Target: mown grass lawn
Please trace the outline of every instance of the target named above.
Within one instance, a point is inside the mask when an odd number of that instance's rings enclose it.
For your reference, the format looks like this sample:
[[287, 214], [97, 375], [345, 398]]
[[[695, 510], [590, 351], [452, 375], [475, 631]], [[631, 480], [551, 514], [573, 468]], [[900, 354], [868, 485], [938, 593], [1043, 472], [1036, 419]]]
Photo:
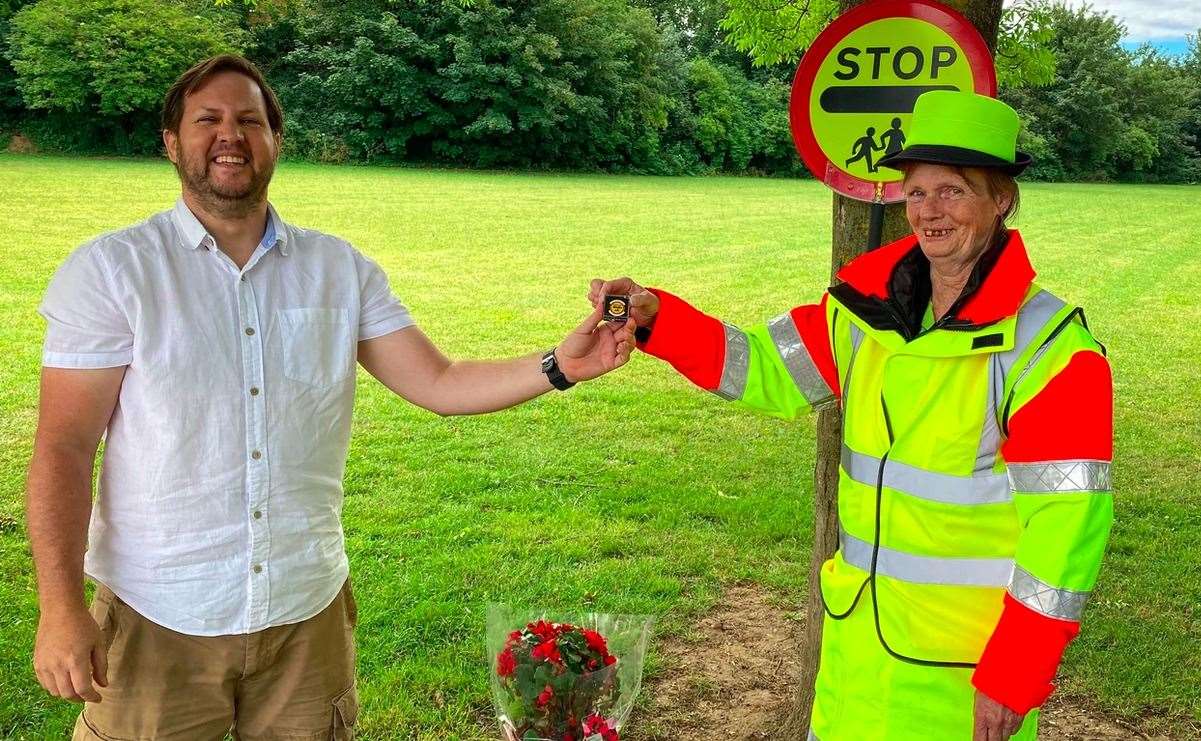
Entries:
[[[623, 372], [499, 415], [445, 420], [408, 406], [362, 373], [346, 484], [345, 527], [362, 619], [358, 634], [365, 739], [485, 739], [490, 710], [482, 646], [485, 605], [489, 602], [658, 614], [662, 633], [679, 633], [713, 601], [724, 582], [751, 579], [793, 603], [802, 600], [812, 524], [813, 425], [758, 418], [697, 391], [655, 360], [637, 356]], [[549, 348], [586, 313], [587, 279], [622, 274], [668, 288], [734, 323], [754, 323], [819, 295], [829, 271], [830, 195], [814, 181], [494, 174], [284, 164], [277, 174], [272, 198], [286, 220], [343, 235], [381, 263], [425, 330], [445, 351], [460, 358], [511, 355]], [[1083, 307], [1115, 366], [1117, 397], [1116, 523], [1110, 552], [1080, 640], [1069, 650], [1060, 690], [1121, 716], [1167, 716], [1153, 724], [1177, 735], [1201, 721], [1201, 304], [1200, 188], [1027, 184], [1021, 226], [1045, 286]], [[64, 737], [77, 709], [45, 695], [34, 682], [29, 660], [37, 616], [33, 575], [23, 528], [23, 482], [34, 428], [42, 321], [34, 310], [55, 267], [73, 247], [99, 232], [123, 227], [171, 204], [179, 188], [166, 162], [2, 156], [0, 160], [0, 508], [0, 738]]]

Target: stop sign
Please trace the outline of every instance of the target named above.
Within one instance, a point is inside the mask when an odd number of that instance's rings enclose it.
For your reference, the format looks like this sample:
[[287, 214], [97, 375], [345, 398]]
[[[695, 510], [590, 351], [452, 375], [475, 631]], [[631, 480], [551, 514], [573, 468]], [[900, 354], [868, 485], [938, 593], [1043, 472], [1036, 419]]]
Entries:
[[841, 194], [863, 201], [896, 202], [902, 200], [899, 171], [874, 164], [882, 157], [902, 149], [915, 101], [920, 94], [933, 90], [971, 91], [990, 96], [996, 95], [996, 73], [986, 43], [970, 22], [958, 12], [929, 0], [880, 0], [859, 5], [836, 19], [815, 40], [803, 56], [794, 79], [790, 104], [790, 120], [794, 141], [805, 164], [816, 177]]

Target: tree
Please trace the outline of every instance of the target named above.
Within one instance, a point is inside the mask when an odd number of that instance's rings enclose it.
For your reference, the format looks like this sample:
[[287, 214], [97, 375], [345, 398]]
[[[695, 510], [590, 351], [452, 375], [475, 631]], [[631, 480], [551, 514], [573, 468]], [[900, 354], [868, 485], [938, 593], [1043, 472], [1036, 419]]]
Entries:
[[716, 169], [743, 170], [748, 165], [751, 157], [752, 138], [750, 128], [750, 115], [740, 83], [746, 79], [703, 58], [692, 61], [689, 81], [696, 108], [695, 124], [695, 137], [699, 148], [710, 165]]
[[782, 63], [795, 63], [817, 35], [841, 12], [839, 0], [729, 0], [729, 11], [720, 24], [728, 33], [727, 38], [738, 50], [747, 54], [756, 65], [770, 65]]
[[[355, 158], [433, 159], [481, 167], [647, 168], [658, 154], [659, 134], [667, 124], [666, 102], [658, 67], [660, 40], [651, 13], [620, 0], [546, 0], [536, 3], [477, 0], [468, 7], [447, 3], [358, 3], [364, 8], [326, 0], [291, 4], [272, 25], [292, 24], [295, 43], [270, 70], [289, 113], [293, 143], [302, 153], [327, 152]], [[259, 30], [255, 36], [286, 47], [287, 41]]]
[[1001, 17], [994, 60], [998, 78], [998, 88], [1003, 89], [1023, 85], [1034, 87], [1045, 86], [1053, 80], [1055, 68], [1055, 58], [1050, 44], [1053, 37], [1050, 9], [1045, 0], [1020, 0], [1005, 9]]
[[[25, 107], [17, 85], [16, 72], [11, 66], [7, 57], [0, 53], [0, 130], [17, 119]], [[0, 0], [0, 52], [4, 52], [4, 42], [8, 35], [12, 16], [32, 0]]]
[[236, 50], [236, 34], [221, 31], [209, 18], [188, 12], [184, 6], [152, 0], [42, 0], [26, 7], [12, 17], [9, 39], [11, 61], [17, 76], [16, 83], [27, 108], [68, 114], [91, 125], [115, 124], [136, 151], [158, 148], [154, 121], [165, 93], [176, 77], [199, 59], [218, 53]]
[[1043, 179], [1085, 179], [1183, 180], [1196, 179], [1199, 165], [1195, 129], [1199, 77], [1186, 64], [1167, 59], [1148, 44], [1131, 53], [1120, 44], [1127, 30], [1115, 17], [1086, 7], [1076, 9], [1044, 3], [1038, 10], [1055, 62], [1049, 84], [1038, 89], [1020, 82], [1002, 90], [1002, 97], [1017, 109], [1025, 122], [1021, 145], [1037, 159], [1030, 174]]
[[[1191, 107], [1189, 119], [1185, 126], [1185, 133], [1192, 142], [1195, 150], [1201, 151], [1201, 27], [1196, 34], [1189, 37], [1190, 51], [1182, 66], [1182, 72], [1186, 80], [1191, 81], [1194, 92], [1193, 103]], [[1201, 180], [1201, 174], [1197, 174], [1192, 178], [1193, 182]]]
[[672, 125], [666, 133], [669, 141], [685, 140], [692, 147], [696, 161], [709, 171], [789, 173], [803, 171], [792, 142], [788, 119], [789, 86], [782, 81], [770, 78], [760, 81], [750, 79], [737, 67], [715, 61], [708, 57], [699, 57], [688, 62], [682, 86], [682, 101], [678, 108], [673, 110]]
[[1201, 173], [1201, 152], [1195, 134], [1199, 99], [1201, 95], [1201, 78], [1187, 74], [1185, 67], [1164, 56], [1147, 43], [1134, 53], [1126, 82], [1126, 89], [1129, 102], [1126, 108], [1126, 126], [1113, 153], [1114, 177], [1123, 180], [1152, 181], [1196, 181]]
[[529, 131], [524, 149], [538, 161], [550, 141], [553, 165], [577, 167], [582, 166], [645, 169], [658, 154], [660, 132], [666, 125], [666, 105], [657, 63], [661, 37], [652, 15], [646, 9], [633, 7], [625, 0], [544, 0], [534, 4], [513, 3], [516, 18], [557, 40], [559, 59], [544, 71], [547, 77], [572, 94], [561, 107], [562, 121], [540, 131]]
[[453, 20], [453, 8], [429, 3], [388, 12], [381, 3], [326, 0], [303, 0], [270, 9], [251, 29], [254, 39], [249, 53], [261, 61], [284, 106], [287, 130], [284, 147], [290, 153], [325, 161], [400, 159], [416, 150], [417, 156], [428, 152], [428, 141], [459, 123], [438, 95], [444, 83], [437, 74], [448, 58], [441, 42]]
[[[755, 65], [795, 64], [816, 37], [847, 5], [839, 0], [726, 0], [730, 9], [721, 22], [729, 42], [749, 56]], [[1046, 7], [1040, 0], [1019, 0], [1003, 10], [1001, 3], [981, 3], [974, 0], [941, 0], [944, 4], [963, 12], [976, 28], [987, 31], [986, 42], [994, 50], [999, 80], [1005, 85], [1018, 79], [1031, 86], [1049, 82], [1054, 63], [1048, 45], [1049, 35], [1045, 30]]]
[[750, 64], [747, 56], [725, 42], [725, 35], [720, 22], [730, 12], [725, 0], [631, 0], [632, 4], [646, 7], [653, 15], [661, 29], [669, 26], [680, 32], [680, 44], [689, 58], [706, 57], [718, 62], [734, 65]]

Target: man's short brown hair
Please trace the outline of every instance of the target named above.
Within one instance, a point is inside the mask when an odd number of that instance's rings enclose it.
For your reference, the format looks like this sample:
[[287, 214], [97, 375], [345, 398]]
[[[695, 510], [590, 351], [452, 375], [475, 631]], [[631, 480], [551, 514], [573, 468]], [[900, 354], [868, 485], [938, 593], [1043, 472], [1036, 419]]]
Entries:
[[203, 60], [182, 74], [173, 84], [165, 96], [162, 112], [162, 129], [178, 133], [182, 117], [185, 98], [194, 92], [213, 76], [220, 73], [230, 71], [244, 75], [256, 83], [261, 90], [267, 110], [268, 123], [275, 134], [282, 137], [284, 125], [282, 108], [277, 97], [256, 65], [242, 56], [230, 54], [222, 54]]

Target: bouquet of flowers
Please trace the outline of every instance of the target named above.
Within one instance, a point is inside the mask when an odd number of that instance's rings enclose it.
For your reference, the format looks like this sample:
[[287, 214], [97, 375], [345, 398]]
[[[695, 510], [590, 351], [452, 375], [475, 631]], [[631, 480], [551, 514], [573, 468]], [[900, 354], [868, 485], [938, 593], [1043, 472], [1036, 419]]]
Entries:
[[542, 614], [520, 614], [499, 606], [490, 607], [488, 617], [488, 653], [492, 665], [491, 678], [494, 702], [506, 741], [619, 741], [619, 731], [629, 714], [640, 687], [642, 667], [653, 621], [645, 617], [599, 614], [588, 614], [569, 621], [552, 621]]

